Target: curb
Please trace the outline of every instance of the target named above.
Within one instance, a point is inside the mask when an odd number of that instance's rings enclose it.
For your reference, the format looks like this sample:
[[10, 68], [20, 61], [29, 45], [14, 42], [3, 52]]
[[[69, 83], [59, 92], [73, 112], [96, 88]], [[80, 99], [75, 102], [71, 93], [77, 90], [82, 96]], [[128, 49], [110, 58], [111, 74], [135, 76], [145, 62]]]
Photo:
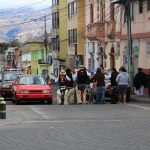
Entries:
[[150, 100], [148, 101], [135, 99], [131, 99], [130, 102], [136, 102], [141, 103], [150, 104]]

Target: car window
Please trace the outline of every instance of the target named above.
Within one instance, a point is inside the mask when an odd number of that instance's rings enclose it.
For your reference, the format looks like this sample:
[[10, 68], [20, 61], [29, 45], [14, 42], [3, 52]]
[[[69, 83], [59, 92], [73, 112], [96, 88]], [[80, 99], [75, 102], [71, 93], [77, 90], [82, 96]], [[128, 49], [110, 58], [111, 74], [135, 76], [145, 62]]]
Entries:
[[3, 80], [6, 81], [15, 81], [19, 75], [23, 75], [23, 73], [13, 72], [8, 72], [4, 74]]
[[33, 84], [46, 84], [45, 79], [44, 81], [43, 77], [39, 76], [23, 76], [25, 77], [20, 77], [18, 84], [30, 84], [28, 85]]

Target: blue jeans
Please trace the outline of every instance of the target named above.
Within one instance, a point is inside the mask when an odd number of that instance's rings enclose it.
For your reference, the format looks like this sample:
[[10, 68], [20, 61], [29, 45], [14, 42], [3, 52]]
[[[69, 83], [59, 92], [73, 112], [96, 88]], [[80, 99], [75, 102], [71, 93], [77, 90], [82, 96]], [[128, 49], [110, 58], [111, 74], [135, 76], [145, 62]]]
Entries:
[[104, 105], [105, 101], [105, 87], [103, 86], [101, 87], [97, 87], [96, 92], [96, 103], [103, 103]]

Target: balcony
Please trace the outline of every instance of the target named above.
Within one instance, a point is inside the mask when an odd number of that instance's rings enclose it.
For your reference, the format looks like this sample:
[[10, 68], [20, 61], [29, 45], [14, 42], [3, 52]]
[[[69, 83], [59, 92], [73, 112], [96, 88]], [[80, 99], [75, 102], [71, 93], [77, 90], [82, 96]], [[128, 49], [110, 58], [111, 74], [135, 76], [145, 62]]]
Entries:
[[87, 28], [87, 33], [86, 38], [90, 40], [91, 41], [104, 41], [105, 36], [105, 32], [104, 23], [98, 23], [100, 22], [96, 23], [93, 23], [88, 25]]

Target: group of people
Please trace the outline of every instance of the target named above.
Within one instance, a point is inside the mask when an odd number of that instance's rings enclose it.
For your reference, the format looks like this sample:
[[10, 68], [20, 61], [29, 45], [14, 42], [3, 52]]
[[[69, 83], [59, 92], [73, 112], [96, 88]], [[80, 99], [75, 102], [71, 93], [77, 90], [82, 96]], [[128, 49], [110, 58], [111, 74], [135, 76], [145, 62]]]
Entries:
[[[92, 73], [87, 71], [85, 67], [82, 65], [80, 65], [79, 69], [75, 71], [76, 70], [67, 69], [66, 71], [62, 70], [61, 69], [59, 76], [56, 78], [55, 82], [59, 84], [59, 88], [57, 92], [57, 103], [60, 104], [82, 104], [93, 103], [100, 104], [98, 103], [105, 104], [105, 78], [107, 74], [103, 69], [104, 68], [97, 68], [97, 69], [96, 73]], [[112, 72], [110, 78], [112, 88], [113, 87], [117, 87], [118, 91], [118, 103], [122, 102], [126, 104], [126, 92], [128, 87], [129, 81], [129, 76], [125, 68], [126, 67], [121, 67], [118, 73], [115, 68], [112, 68]], [[93, 101], [94, 96], [95, 97], [95, 101]]]

